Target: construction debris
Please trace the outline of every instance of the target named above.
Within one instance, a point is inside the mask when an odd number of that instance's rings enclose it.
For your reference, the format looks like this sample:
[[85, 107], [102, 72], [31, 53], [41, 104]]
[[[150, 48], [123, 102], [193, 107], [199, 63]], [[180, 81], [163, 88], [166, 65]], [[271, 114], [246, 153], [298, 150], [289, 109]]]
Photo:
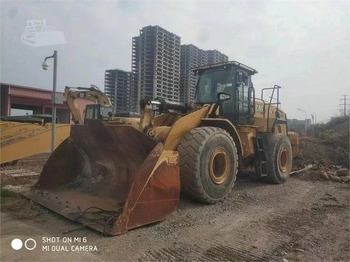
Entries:
[[1, 185], [2, 187], [8, 185], [19, 185], [32, 184], [33, 182], [34, 181], [38, 179], [39, 175], [39, 173], [31, 171], [32, 170], [22, 169], [16, 169], [12, 170], [8, 169], [9, 170], [1, 170], [0, 173], [1, 181]]
[[345, 117], [339, 117], [333, 119], [328, 123], [316, 126], [314, 133], [300, 138], [300, 154], [294, 161], [294, 172], [291, 174], [297, 174], [302, 178], [306, 180], [324, 180], [342, 183], [349, 183], [350, 179], [349, 164], [349, 118]]
[[314, 165], [310, 164], [308, 165], [304, 168], [297, 170], [291, 172], [290, 175], [292, 175], [306, 171], [314, 167]]
[[4, 170], [0, 171], [1, 175], [8, 175], [12, 177], [28, 177], [39, 176], [39, 173], [33, 172], [29, 170], [20, 169], [18, 170]]

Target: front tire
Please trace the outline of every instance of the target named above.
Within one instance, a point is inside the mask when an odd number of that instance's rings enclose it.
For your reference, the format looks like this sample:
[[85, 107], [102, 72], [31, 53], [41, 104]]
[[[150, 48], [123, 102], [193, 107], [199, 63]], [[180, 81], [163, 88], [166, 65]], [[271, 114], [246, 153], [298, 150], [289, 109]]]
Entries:
[[178, 150], [180, 157], [180, 167], [181, 189], [183, 193], [198, 201], [205, 203], [214, 203], [226, 197], [233, 187], [236, 178], [238, 167], [238, 156], [236, 147], [232, 138], [224, 129], [213, 127], [200, 127], [191, 130], [183, 137], [179, 145]]
[[268, 158], [267, 169], [268, 173], [267, 180], [275, 184], [281, 184], [285, 182], [289, 178], [292, 167], [292, 163], [293, 157], [291, 144], [288, 137], [283, 134], [278, 134], [277, 139], [273, 143], [269, 144], [270, 149]]

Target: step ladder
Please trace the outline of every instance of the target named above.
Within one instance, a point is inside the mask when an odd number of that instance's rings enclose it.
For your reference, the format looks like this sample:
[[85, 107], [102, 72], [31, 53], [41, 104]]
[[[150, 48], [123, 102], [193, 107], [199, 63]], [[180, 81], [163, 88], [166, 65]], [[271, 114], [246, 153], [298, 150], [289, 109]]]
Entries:
[[263, 146], [263, 141], [262, 137], [256, 137], [256, 152], [257, 162], [258, 174], [262, 177], [267, 177], [267, 160], [266, 153]]

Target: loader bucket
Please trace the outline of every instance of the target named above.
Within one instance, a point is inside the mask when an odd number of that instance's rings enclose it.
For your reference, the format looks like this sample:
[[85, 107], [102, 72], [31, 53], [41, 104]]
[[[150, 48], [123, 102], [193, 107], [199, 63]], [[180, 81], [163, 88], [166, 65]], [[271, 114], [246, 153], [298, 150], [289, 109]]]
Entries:
[[119, 126], [105, 125], [97, 120], [91, 122], [87, 125], [78, 125], [72, 126], [70, 136], [54, 151], [44, 167], [38, 181], [32, 189], [22, 194], [27, 197], [60, 214], [70, 219], [108, 235], [120, 235], [130, 229], [162, 220], [175, 209], [179, 201], [180, 185], [178, 158], [178, 153], [174, 151], [164, 150], [162, 144], [157, 142], [130, 126]]

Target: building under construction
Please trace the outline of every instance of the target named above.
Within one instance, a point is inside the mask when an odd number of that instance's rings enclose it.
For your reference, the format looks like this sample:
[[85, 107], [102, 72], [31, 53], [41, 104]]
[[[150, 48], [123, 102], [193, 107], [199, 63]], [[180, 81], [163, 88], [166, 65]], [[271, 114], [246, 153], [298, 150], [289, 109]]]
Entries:
[[161, 98], [176, 102], [190, 102], [194, 100], [196, 79], [192, 71], [193, 68], [204, 65], [228, 61], [228, 56], [216, 50], [203, 50], [191, 44], [187, 45], [180, 45], [180, 37], [158, 26], [147, 26], [140, 29], [140, 35], [132, 38], [132, 65], [131, 72], [116, 69], [106, 70], [105, 75], [105, 92], [109, 97], [115, 107], [115, 112], [126, 111], [132, 111], [139, 112], [139, 100], [144, 99], [151, 100], [157, 98]]
[[196, 78], [192, 70], [193, 68], [198, 67], [204, 65], [224, 62], [228, 62], [228, 56], [223, 54], [216, 50], [203, 50], [191, 44], [186, 45], [181, 45], [181, 56], [180, 91], [180, 101], [187, 103], [194, 101], [195, 92]]
[[116, 69], [105, 70], [105, 93], [110, 99], [114, 107], [115, 112], [128, 111], [137, 111], [137, 97], [136, 82], [136, 78], [134, 73]]
[[180, 87], [180, 102], [186, 102], [193, 101], [195, 93], [196, 78], [193, 73], [191, 69], [200, 66], [208, 64], [208, 53], [204, 50], [200, 49], [192, 44], [186, 45], [181, 45], [181, 52]]
[[222, 53], [217, 50], [209, 50], [205, 52], [209, 53], [208, 54], [208, 64], [213, 64], [217, 63], [226, 62], [228, 61], [228, 56]]
[[180, 73], [180, 37], [158, 26], [148, 26], [140, 29], [140, 35], [132, 38], [132, 72], [137, 75], [138, 102], [141, 99], [150, 99], [161, 98], [173, 101], [179, 101], [180, 95], [179, 91]]

